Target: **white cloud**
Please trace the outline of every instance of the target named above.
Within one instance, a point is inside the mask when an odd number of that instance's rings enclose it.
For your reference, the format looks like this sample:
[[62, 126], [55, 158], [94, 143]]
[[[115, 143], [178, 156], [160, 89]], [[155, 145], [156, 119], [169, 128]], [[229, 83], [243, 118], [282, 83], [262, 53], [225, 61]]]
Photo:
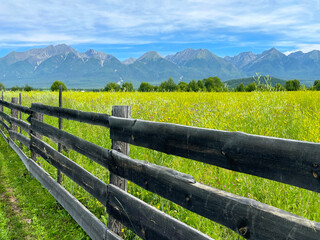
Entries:
[[302, 51], [303, 53], [307, 53], [312, 51], [315, 50], [320, 50], [320, 44], [299, 44], [296, 46], [296, 50], [291, 51], [287, 51], [283, 53], [286, 55], [288, 55], [295, 52]]
[[[12, 0], [2, 2], [0, 6], [0, 40], [2, 44], [15, 42], [23, 44], [42, 43], [98, 43], [113, 44], [117, 43], [140, 44], [161, 41], [185, 42], [190, 41], [221, 41], [221, 39], [241, 43], [241, 34], [251, 33], [272, 35], [275, 39], [279, 38], [283, 41], [291, 41], [297, 44], [305, 44], [320, 39], [320, 19], [317, 15], [320, 9], [319, 1], [294, 1], [258, 0], [254, 1], [236, 0], [223, 1], [213, 0], [191, 0], [187, 1], [177, 0], [164, 0], [160, 2], [156, 0], [145, 1], [139, 0], [126, 1], [122, 0], [103, 0], [89, 1], [83, 0], [73, 1], [51, 0], [44, 1], [36, 0]], [[183, 33], [184, 38], [177, 39], [177, 33]], [[259, 41], [267, 41], [265, 38]]]

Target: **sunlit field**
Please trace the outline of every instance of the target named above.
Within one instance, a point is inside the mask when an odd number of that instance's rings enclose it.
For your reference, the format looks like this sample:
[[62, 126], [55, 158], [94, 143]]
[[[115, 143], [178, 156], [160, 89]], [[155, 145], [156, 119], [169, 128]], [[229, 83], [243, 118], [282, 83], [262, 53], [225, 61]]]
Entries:
[[[75, 92], [63, 92], [63, 107], [86, 111], [90, 111], [111, 114], [112, 105], [131, 105], [131, 117], [145, 120], [174, 123], [205, 128], [233, 131], [239, 131], [251, 134], [293, 139], [314, 142], [320, 142], [320, 92], [303, 91], [299, 92], [263, 92], [241, 93], [143, 93], [139, 92], [127, 93], [121, 93], [99, 92], [95, 93]], [[309, 219], [320, 223], [319, 194], [306, 190], [273, 181], [231, 171], [190, 160], [165, 154], [140, 147], [130, 146], [130, 157], [169, 167], [184, 173], [192, 175], [197, 181], [216, 188], [254, 199]], [[158, 196], [139, 187], [132, 183], [128, 183], [128, 192], [161, 210], [216, 239], [243, 239], [230, 230], [222, 226], [188, 211]], [[108, 129], [67, 120], [63, 120], [63, 130], [104, 147], [110, 150], [111, 142]], [[64, 177], [63, 186], [67, 189], [83, 203], [99, 218], [107, 224], [107, 217], [104, 207], [96, 200], [66, 177]], [[108, 184], [109, 172], [97, 164], [73, 151], [63, 153]], [[22, 92], [22, 104], [29, 107], [34, 101], [58, 107], [58, 93], [44, 92]], [[39, 160], [41, 165], [56, 179], [56, 169], [52, 167], [43, 160]], [[59, 122], [57, 118], [45, 116], [43, 121], [57, 127]], [[11, 97], [18, 97], [18, 93], [12, 92], [4, 92], [4, 100], [10, 101]], [[135, 239], [134, 235], [129, 230], [125, 230], [126, 239]], [[51, 145], [57, 147], [54, 143], [45, 138]], [[29, 116], [23, 115], [24, 120]]]

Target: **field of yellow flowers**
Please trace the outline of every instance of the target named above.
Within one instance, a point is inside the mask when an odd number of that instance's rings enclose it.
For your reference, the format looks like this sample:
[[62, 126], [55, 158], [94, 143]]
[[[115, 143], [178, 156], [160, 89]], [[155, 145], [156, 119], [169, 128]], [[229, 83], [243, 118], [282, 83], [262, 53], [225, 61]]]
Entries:
[[[145, 120], [175, 123], [192, 126], [231, 131], [241, 131], [246, 133], [315, 142], [320, 142], [320, 93], [308, 91], [290, 92], [217, 93], [147, 93], [135, 92], [131, 93], [93, 92], [79, 92], [69, 91], [63, 93], [63, 107], [86, 111], [90, 111], [111, 114], [112, 105], [131, 105], [131, 117]], [[130, 157], [151, 162], [159, 165], [166, 166], [191, 175], [198, 181], [216, 188], [254, 199], [309, 219], [320, 223], [320, 209], [318, 208], [319, 194], [299, 188], [252, 176], [234, 172], [216, 167], [146, 149], [140, 147], [130, 146]], [[128, 192], [159, 209], [207, 234], [215, 239], [241, 239], [237, 234], [215, 223], [188, 211], [131, 183], [128, 183]], [[72, 121], [63, 120], [63, 130], [109, 149], [111, 145], [108, 129]], [[102, 205], [73, 183], [65, 176], [63, 185], [92, 211], [98, 217], [106, 223], [107, 216]], [[29, 107], [34, 101], [58, 107], [58, 94], [50, 92], [34, 92], [22, 92], [22, 104]], [[108, 182], [108, 171], [86, 158], [70, 150], [66, 155], [73, 160], [104, 181]], [[56, 170], [44, 161], [40, 160], [42, 165], [52, 176], [56, 178]], [[44, 121], [57, 127], [59, 121], [55, 118], [45, 116]], [[4, 100], [9, 101], [11, 97], [17, 97], [17, 93], [4, 92]], [[126, 239], [137, 239], [133, 234], [126, 230]]]

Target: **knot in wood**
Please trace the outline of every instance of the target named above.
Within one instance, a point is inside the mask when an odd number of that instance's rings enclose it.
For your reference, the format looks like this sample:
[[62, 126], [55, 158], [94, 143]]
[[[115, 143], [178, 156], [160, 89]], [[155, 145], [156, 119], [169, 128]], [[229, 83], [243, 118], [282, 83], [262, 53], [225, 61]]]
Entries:
[[191, 200], [191, 196], [190, 195], [186, 195], [185, 199], [187, 203], [188, 202]]
[[142, 228], [141, 231], [142, 234], [145, 238], [146, 233], [144, 228]]
[[244, 226], [246, 227], [242, 227], [238, 229], [240, 235], [244, 236], [245, 237], [247, 235], [248, 231], [248, 227]]
[[318, 174], [315, 172], [313, 172], [313, 176], [314, 178], [318, 178]]

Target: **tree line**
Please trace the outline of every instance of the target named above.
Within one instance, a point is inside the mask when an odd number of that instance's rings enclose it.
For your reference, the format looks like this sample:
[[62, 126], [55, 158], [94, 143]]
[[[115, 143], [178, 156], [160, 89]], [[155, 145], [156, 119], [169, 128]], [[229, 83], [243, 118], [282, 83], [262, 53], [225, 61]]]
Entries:
[[[193, 80], [188, 83], [181, 81], [177, 84], [176, 84], [171, 77], [166, 81], [162, 82], [159, 86], [151, 84], [147, 82], [142, 82], [137, 90], [137, 91], [142, 92], [241, 92], [264, 91], [288, 91], [309, 90], [320, 91], [320, 80], [315, 80], [313, 86], [308, 89], [306, 89], [304, 85], [301, 85], [300, 81], [296, 79], [286, 81], [284, 86], [278, 82], [275, 86], [271, 86], [271, 79], [269, 76], [265, 76], [262, 80], [261, 76], [257, 75], [254, 79], [255, 81], [246, 86], [245, 87], [243, 83], [230, 90], [227, 84], [223, 84], [219, 78], [215, 76], [215, 77], [204, 78], [203, 80]], [[135, 91], [132, 82], [125, 82], [121, 84], [110, 82], [104, 87], [103, 91], [124, 92], [131, 92]], [[49, 89], [52, 91], [58, 91], [61, 84], [63, 91], [66, 91], [67, 89], [66, 85], [61, 81], [54, 81]], [[23, 87], [14, 86], [9, 89], [12, 91], [31, 91], [35, 89], [27, 84]], [[6, 89], [4, 85], [0, 82], [0, 91], [4, 91]]]
[[[166, 81], [162, 82], [159, 86], [151, 84], [147, 82], [142, 82], [137, 90], [137, 91], [142, 92], [241, 92], [264, 91], [288, 91], [309, 90], [313, 90], [320, 91], [320, 80], [316, 80], [311, 88], [306, 89], [304, 85], [301, 85], [300, 81], [296, 79], [286, 81], [284, 85], [278, 83], [274, 86], [271, 85], [271, 79], [268, 75], [262, 78], [258, 74], [255, 81], [246, 86], [243, 85], [245, 84], [241, 84], [232, 89], [229, 88], [227, 84], [223, 84], [218, 77], [211, 77], [196, 81], [197, 80], [193, 80], [188, 83], [181, 81], [177, 84], [170, 78]], [[123, 83], [121, 87], [118, 83], [110, 82], [105, 86], [104, 91], [124, 91], [131, 92], [136, 90], [133, 87], [132, 83], [128, 82]]]

